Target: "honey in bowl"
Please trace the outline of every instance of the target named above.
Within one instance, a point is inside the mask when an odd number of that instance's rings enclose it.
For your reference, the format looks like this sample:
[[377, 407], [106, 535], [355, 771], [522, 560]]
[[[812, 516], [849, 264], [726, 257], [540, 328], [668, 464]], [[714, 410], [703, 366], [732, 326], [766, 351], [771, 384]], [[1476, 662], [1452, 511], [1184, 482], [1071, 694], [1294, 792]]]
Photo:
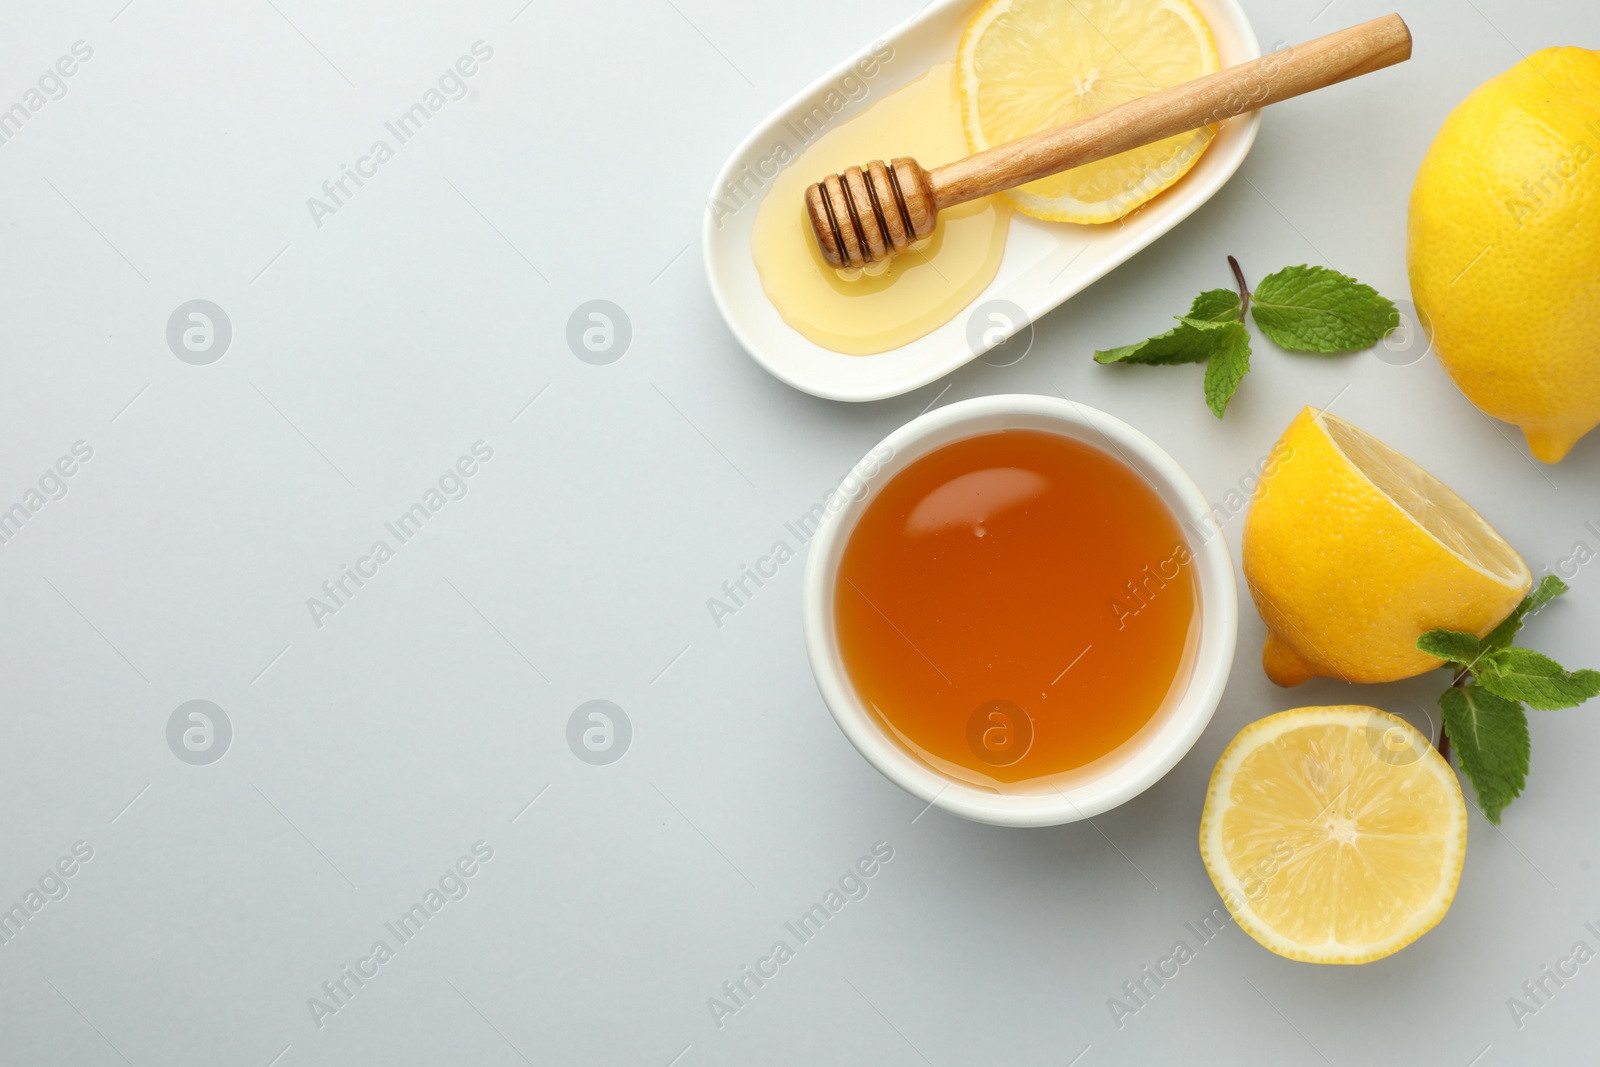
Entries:
[[1045, 791], [1122, 749], [1181, 697], [1199, 636], [1198, 596], [1191, 552], [1179, 523], [1155, 490], [1120, 458], [1075, 438], [1039, 430], [1007, 430], [956, 440], [918, 458], [894, 475], [864, 510], [842, 553], [833, 595], [838, 649], [852, 687], [886, 734], [917, 758], [945, 776], [1001, 792]]

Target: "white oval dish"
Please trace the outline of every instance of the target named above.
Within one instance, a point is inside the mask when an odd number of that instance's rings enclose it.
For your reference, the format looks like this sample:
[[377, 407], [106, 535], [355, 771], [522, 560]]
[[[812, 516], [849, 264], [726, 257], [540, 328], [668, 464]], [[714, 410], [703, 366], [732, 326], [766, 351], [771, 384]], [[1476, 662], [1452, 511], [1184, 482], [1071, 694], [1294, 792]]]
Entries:
[[[765, 295], [751, 252], [751, 233], [757, 206], [772, 179], [801, 148], [792, 130], [821, 111], [831, 128], [956, 54], [962, 32], [979, 0], [938, 0], [804, 89], [752, 131], [733, 153], [711, 187], [703, 231], [703, 246], [711, 291], [732, 332], [754, 359], [777, 378], [798, 389], [829, 400], [868, 401], [904, 394], [946, 375], [1070, 298], [1156, 240], [1211, 197], [1238, 169], [1254, 141], [1259, 124], [1259, 111], [1224, 121], [1211, 145], [1188, 174], [1141, 210], [1113, 225], [1089, 226], [1043, 222], [1014, 213], [1002, 263], [992, 284], [970, 306], [1001, 299], [1020, 307], [1027, 318], [1002, 315], [983, 331], [984, 348], [968, 343], [968, 311], [912, 343], [872, 356], [844, 355], [819, 346], [787, 325]], [[1211, 26], [1223, 68], [1259, 57], [1259, 43], [1237, 0], [1193, 0]], [[923, 160], [930, 167], [948, 161]]]
[[[830, 713], [855, 748], [886, 777], [923, 801], [974, 821], [1007, 826], [1055, 825], [1090, 818], [1138, 795], [1166, 774], [1190, 749], [1209, 722], [1225, 688], [1234, 657], [1238, 622], [1237, 590], [1228, 546], [1209, 519], [1211, 504], [1175, 459], [1147, 436], [1115, 417], [1073, 401], [1036, 395], [1001, 395], [970, 399], [933, 410], [894, 431], [857, 465], [830, 503], [810, 545], [803, 587], [803, 626], [811, 668]], [[943, 775], [890, 737], [860, 700], [844, 667], [834, 628], [834, 591], [843, 550], [863, 512], [886, 483], [913, 461], [953, 441], [984, 433], [1020, 428], [1068, 435], [1116, 456], [1156, 491], [1173, 515], [1186, 528], [1198, 592], [1199, 634], [1189, 658], [1188, 681], [1174, 692], [1147, 725], [1114, 752], [1061, 778], [1051, 791], [1003, 794]]]

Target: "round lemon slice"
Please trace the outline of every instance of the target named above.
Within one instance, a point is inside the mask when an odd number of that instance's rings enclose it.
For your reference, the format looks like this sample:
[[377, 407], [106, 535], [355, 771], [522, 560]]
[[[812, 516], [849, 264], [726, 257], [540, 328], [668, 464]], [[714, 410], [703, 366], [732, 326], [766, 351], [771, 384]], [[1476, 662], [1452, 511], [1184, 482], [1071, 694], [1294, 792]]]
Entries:
[[[991, 0], [971, 19], [958, 49], [957, 73], [966, 138], [974, 153], [1219, 70], [1219, 59], [1209, 25], [1189, 0]], [[1036, 181], [1001, 195], [1027, 215], [1056, 222], [1103, 223], [1119, 220], [1170, 186], [1192, 167], [1216, 133], [1211, 125]]]
[[1465, 855], [1467, 813], [1456, 775], [1427, 739], [1402, 719], [1368, 706], [1303, 707], [1270, 716], [1245, 727], [1226, 748], [1213, 772], [1201, 822], [1199, 842], [1202, 859], [1229, 912], [1248, 934], [1275, 954], [1306, 962], [1352, 964], [1384, 958], [1414, 941], [1442, 919], [1455, 895]]

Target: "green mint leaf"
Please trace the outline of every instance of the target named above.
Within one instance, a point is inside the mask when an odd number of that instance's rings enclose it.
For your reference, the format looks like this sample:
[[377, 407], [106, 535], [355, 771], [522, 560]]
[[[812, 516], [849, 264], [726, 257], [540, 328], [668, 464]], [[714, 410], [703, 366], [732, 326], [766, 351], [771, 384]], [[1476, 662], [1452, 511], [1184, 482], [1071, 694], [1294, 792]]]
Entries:
[[1522, 792], [1529, 766], [1530, 742], [1526, 716], [1519, 704], [1470, 685], [1447, 689], [1440, 699], [1445, 727], [1460, 761], [1461, 769], [1472, 783], [1479, 805], [1490, 822], [1499, 824], [1501, 811]]
[[1499, 696], [1524, 703], [1537, 710], [1554, 710], [1573, 707], [1600, 694], [1600, 671], [1584, 670], [1569, 672], [1551, 658], [1527, 649], [1509, 647], [1487, 653], [1473, 669], [1476, 684]]
[[1242, 322], [1223, 325], [1211, 331], [1221, 343], [1209, 360], [1206, 370], [1204, 386], [1207, 403], [1217, 418], [1222, 418], [1228, 404], [1249, 368], [1250, 347], [1249, 332]]
[[1399, 325], [1399, 314], [1392, 302], [1353, 278], [1327, 268], [1301, 265], [1289, 267], [1263, 278], [1253, 294], [1251, 310], [1257, 324], [1272, 341], [1288, 350], [1327, 353], [1368, 349]]
[[1236, 291], [1222, 288], [1205, 291], [1196, 297], [1185, 320], [1199, 320], [1195, 323], [1220, 323], [1239, 322], [1242, 318], [1239, 295]]
[[1168, 365], [1206, 361], [1221, 346], [1209, 328], [1199, 328], [1182, 321], [1178, 327], [1136, 344], [1095, 352], [1094, 359], [1101, 364], [1121, 363], [1155, 365]]
[[1229, 342], [1209, 336], [1210, 331], [1229, 324], [1238, 324], [1242, 317], [1238, 293], [1228, 289], [1216, 289], [1201, 293], [1195, 298], [1187, 315], [1179, 316], [1180, 326], [1139, 343], [1095, 352], [1094, 359], [1101, 364], [1124, 363], [1163, 365], [1206, 361]]
[[1481, 642], [1487, 647], [1500, 648], [1508, 647], [1520, 629], [1527, 617], [1568, 591], [1568, 586], [1555, 575], [1546, 575], [1534, 589], [1505, 620], [1500, 623]]
[[1202, 331], [1212, 331], [1225, 330], [1232, 326], [1242, 325], [1242, 321], [1238, 319], [1231, 320], [1216, 320], [1198, 319], [1185, 316], [1178, 319], [1181, 323], [1194, 329]]
[[1480, 655], [1482, 647], [1478, 639], [1472, 634], [1444, 629], [1434, 629], [1422, 635], [1416, 642], [1416, 647], [1427, 654], [1461, 665], [1471, 665]]

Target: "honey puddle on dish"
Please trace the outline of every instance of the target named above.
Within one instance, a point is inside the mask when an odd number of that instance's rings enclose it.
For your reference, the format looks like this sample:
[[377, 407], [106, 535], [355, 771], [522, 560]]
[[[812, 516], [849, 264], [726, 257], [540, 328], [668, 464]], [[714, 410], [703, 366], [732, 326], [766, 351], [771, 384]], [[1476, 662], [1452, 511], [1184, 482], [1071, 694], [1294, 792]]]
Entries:
[[1001, 265], [1011, 208], [994, 196], [942, 211], [929, 242], [892, 258], [883, 274], [846, 279], [824, 261], [810, 232], [802, 201], [806, 187], [826, 175], [873, 160], [909, 156], [931, 168], [967, 155], [953, 62], [945, 62], [820, 137], [779, 173], [759, 207], [752, 231], [752, 253], [766, 293], [785, 322], [814, 343], [848, 355], [869, 355], [897, 348], [923, 336], [952, 319], [989, 285]]
[[1200, 630], [1191, 552], [1177, 521], [1156, 492], [1118, 458], [1074, 439], [1043, 431], [1013, 430], [960, 439], [918, 459], [897, 474], [868, 505], [844, 548], [834, 592], [835, 623], [842, 660], [854, 689], [890, 736], [939, 773], [1002, 792], [1034, 792], [1051, 786], [1049, 779], [1115, 753], [1183, 693]]

